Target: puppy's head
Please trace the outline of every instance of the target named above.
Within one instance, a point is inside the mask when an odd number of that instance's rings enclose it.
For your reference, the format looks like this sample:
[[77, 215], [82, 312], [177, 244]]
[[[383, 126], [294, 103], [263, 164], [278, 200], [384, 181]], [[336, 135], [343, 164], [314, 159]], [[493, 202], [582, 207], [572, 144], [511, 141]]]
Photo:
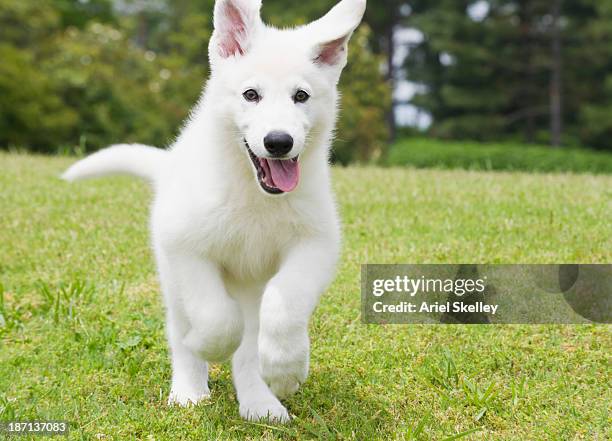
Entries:
[[216, 90], [218, 103], [223, 103], [223, 111], [235, 129], [246, 159], [250, 162], [259, 185], [267, 194], [281, 194], [294, 190], [299, 183], [300, 157], [308, 154], [309, 139], [324, 136], [333, 128], [336, 115], [337, 85], [341, 72], [347, 61], [347, 46], [350, 37], [360, 22], [365, 10], [366, 0], [342, 0], [321, 19], [296, 29], [281, 30], [263, 25], [260, 16], [261, 0], [216, 0], [214, 15], [214, 32], [210, 42], [209, 53]]

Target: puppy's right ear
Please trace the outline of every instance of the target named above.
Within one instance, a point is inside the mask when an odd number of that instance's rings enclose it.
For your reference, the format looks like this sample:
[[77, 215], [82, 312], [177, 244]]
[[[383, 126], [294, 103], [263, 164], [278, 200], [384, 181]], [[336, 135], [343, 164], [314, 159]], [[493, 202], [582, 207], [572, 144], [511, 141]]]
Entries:
[[235, 56], [240, 56], [247, 53], [257, 30], [262, 24], [260, 16], [261, 0], [216, 0], [214, 11], [214, 31], [209, 44], [209, 54], [211, 61], [217, 58], [223, 59]]

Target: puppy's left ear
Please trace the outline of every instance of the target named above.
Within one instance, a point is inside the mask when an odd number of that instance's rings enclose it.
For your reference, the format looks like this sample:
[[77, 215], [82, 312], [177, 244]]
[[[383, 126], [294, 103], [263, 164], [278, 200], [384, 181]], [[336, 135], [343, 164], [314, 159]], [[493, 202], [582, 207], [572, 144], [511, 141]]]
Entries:
[[209, 46], [209, 53], [211, 61], [219, 57], [224, 59], [234, 56], [241, 56], [247, 53], [251, 45], [253, 39], [259, 27], [263, 25], [260, 18], [261, 0], [216, 0], [214, 11], [214, 31]]
[[342, 0], [324, 16], [306, 27], [307, 31], [312, 35], [316, 35], [318, 40], [314, 48], [312, 56], [314, 62], [323, 67], [328, 67], [337, 68], [340, 72], [347, 62], [347, 53], [348, 43], [352, 34], [360, 23], [364, 14], [366, 6], [366, 0]]

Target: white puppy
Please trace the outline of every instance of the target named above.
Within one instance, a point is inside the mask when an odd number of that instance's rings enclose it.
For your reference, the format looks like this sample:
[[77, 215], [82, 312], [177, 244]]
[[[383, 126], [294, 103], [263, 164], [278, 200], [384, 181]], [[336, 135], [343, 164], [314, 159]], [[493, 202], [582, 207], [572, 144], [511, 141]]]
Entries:
[[232, 357], [233, 375], [242, 417], [252, 420], [267, 419], [285, 422], [290, 416], [279, 400], [294, 393], [307, 376], [309, 360], [308, 323], [319, 297], [333, 278], [340, 247], [340, 226], [330, 184], [328, 156], [337, 110], [337, 83], [347, 60], [347, 42], [363, 16], [366, 0], [343, 0], [321, 19], [296, 29], [280, 30], [264, 25], [260, 18], [261, 0], [217, 0], [214, 12], [214, 29], [209, 48], [212, 73], [201, 98], [181, 134], [168, 151], [140, 145], [117, 145], [101, 151], [73, 165], [62, 177], [72, 180], [125, 172], [151, 180], [155, 193], [151, 222], [152, 239], [167, 311], [167, 332], [172, 358], [172, 382], [169, 402], [187, 405], [208, 397], [207, 364]]

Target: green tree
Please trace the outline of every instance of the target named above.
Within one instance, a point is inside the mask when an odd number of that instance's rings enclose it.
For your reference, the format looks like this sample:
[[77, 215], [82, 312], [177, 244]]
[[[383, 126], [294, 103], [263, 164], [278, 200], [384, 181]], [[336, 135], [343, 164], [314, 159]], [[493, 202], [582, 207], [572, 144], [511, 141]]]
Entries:
[[82, 29], [91, 21], [95, 21], [103, 23], [115, 23], [115, 17], [113, 9], [113, 0], [53, 0], [53, 5], [60, 16], [62, 27], [66, 28], [72, 26]]
[[438, 0], [412, 19], [412, 23], [425, 34], [424, 40], [412, 53], [407, 64], [409, 78], [424, 85], [424, 92], [414, 98], [414, 103], [430, 112], [435, 120], [430, 132], [437, 136], [452, 138], [460, 137], [484, 140], [522, 136], [529, 143], [548, 136], [547, 130], [542, 134], [539, 129], [548, 126], [548, 112], [549, 50], [542, 21], [547, 9], [543, 0], [489, 2], [490, 8], [487, 17], [480, 21], [475, 20], [467, 13], [472, 1]]
[[57, 38], [55, 53], [44, 61], [42, 68], [55, 82], [65, 104], [78, 115], [78, 122], [72, 126], [70, 137], [64, 143], [84, 143], [88, 150], [92, 150], [117, 141], [137, 141], [163, 146], [172, 136], [187, 112], [181, 99], [167, 92], [173, 78], [173, 70], [165, 66], [165, 60], [159, 59], [154, 53], [145, 51], [131, 43], [118, 29], [98, 23], [93, 23], [83, 30], [72, 28]]
[[612, 78], [612, 3], [592, 0], [581, 0], [572, 3], [572, 7], [568, 12], [568, 25], [565, 61], [564, 66], [567, 66], [564, 72], [567, 79], [567, 99], [570, 109], [566, 117], [570, 122], [572, 136], [586, 144], [598, 148], [612, 150]]
[[63, 103], [53, 80], [40, 70], [40, 63], [53, 49], [52, 40], [48, 38], [61, 29], [61, 15], [54, 9], [52, 1], [42, 0], [38, 2], [28, 1], [0, 0], [0, 69], [0, 146], [25, 146], [37, 150], [47, 149], [49, 140], [58, 140], [66, 137], [78, 116]]
[[378, 55], [372, 52], [369, 45], [371, 31], [366, 25], [362, 25], [352, 38], [349, 49], [349, 61], [341, 80], [340, 89], [342, 94], [340, 119], [338, 124], [337, 137], [333, 147], [334, 159], [341, 163], [345, 164], [356, 161], [361, 162], [367, 162], [377, 159], [385, 153], [388, 136], [388, 128], [385, 123], [385, 115], [390, 107], [391, 95], [390, 90], [380, 70], [383, 59]]
[[475, 0], [433, 0], [411, 14], [410, 23], [424, 33], [424, 40], [411, 53], [406, 64], [408, 78], [423, 85], [422, 92], [413, 99], [413, 103], [431, 113], [434, 121], [430, 131], [433, 135], [446, 138], [468, 138], [480, 140], [516, 139], [528, 142], [559, 144], [579, 144], [610, 148], [610, 103], [612, 99], [612, 80], [607, 79], [612, 69], [612, 3], [593, 0], [487, 0], [488, 14], [481, 20], [474, 20], [468, 12]]
[[26, 146], [34, 150], [46, 150], [49, 146], [49, 140], [58, 140], [67, 139], [72, 128], [78, 120], [78, 115], [62, 102], [55, 84], [46, 74], [36, 67], [34, 54], [27, 51], [21, 51], [12, 46], [5, 44], [0, 44], [0, 117], [0, 145], [21, 147]]

